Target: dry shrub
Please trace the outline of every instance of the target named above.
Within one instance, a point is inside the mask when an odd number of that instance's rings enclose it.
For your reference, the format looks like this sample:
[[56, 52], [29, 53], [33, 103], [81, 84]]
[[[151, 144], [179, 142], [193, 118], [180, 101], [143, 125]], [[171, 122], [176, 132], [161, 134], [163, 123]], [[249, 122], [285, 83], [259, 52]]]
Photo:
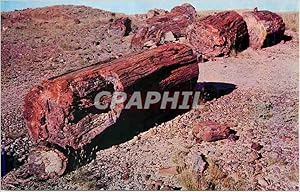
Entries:
[[178, 175], [178, 180], [182, 186], [186, 188], [188, 190], [197, 190], [201, 189], [199, 187], [197, 178], [194, 173], [193, 173], [187, 169], [186, 169], [182, 171], [181, 174]]
[[283, 13], [278, 13], [283, 19], [286, 25], [286, 29], [291, 30], [297, 32], [299, 31], [299, 13], [297, 12], [281, 12]]
[[186, 167], [185, 167], [177, 177], [180, 184], [188, 190], [238, 190], [245, 189], [245, 180], [241, 178], [237, 181], [231, 177], [226, 174], [220, 167], [218, 167], [220, 166], [210, 159], [207, 159], [208, 166], [206, 170], [200, 175], [197, 174], [192, 171]]
[[77, 190], [96, 190], [97, 181], [94, 179], [90, 179], [89, 175], [90, 176], [93, 174], [88, 171], [85, 171], [81, 169], [80, 169], [76, 171], [76, 174], [72, 175], [70, 181], [71, 181], [73, 186], [76, 186]]

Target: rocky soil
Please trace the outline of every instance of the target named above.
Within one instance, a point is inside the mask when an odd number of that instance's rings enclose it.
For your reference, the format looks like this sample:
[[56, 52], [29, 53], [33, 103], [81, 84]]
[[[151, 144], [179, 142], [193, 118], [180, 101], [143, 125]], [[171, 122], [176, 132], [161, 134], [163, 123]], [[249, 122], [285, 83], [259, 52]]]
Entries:
[[[32, 178], [25, 181], [16, 179], [9, 183], [7, 178], [13, 178], [14, 170], [2, 180], [2, 189], [48, 189], [82, 190], [93, 189], [123, 189], [142, 190], [159, 189], [164, 190], [179, 189], [256, 190], [298, 190], [299, 177], [298, 172], [299, 165], [298, 130], [298, 117], [299, 47], [298, 34], [291, 31], [285, 31], [292, 39], [268, 48], [256, 51], [250, 48], [230, 58], [222, 58], [199, 64], [200, 72], [198, 81], [214, 82], [213, 85], [225, 88], [231, 84], [236, 85], [236, 89], [219, 98], [199, 105], [194, 109], [171, 120], [155, 126], [146, 131], [137, 134], [129, 140], [100, 150], [95, 148], [96, 154], [85, 164], [57, 179], [42, 181]], [[22, 108], [24, 96], [32, 86], [45, 79], [100, 62], [113, 59], [133, 52], [129, 44], [135, 31], [143, 22], [147, 15], [130, 16], [132, 23], [132, 31], [123, 38], [109, 32], [109, 27], [116, 19], [125, 15], [112, 13], [80, 6], [57, 6], [32, 10], [30, 9], [2, 14], [1, 79], [2, 83], [1, 96], [1, 139], [9, 155], [15, 155], [19, 162], [24, 162], [31, 145], [22, 116]], [[200, 141], [193, 134], [193, 128], [203, 121], [211, 121], [227, 126], [234, 132], [225, 139], [212, 142]]]

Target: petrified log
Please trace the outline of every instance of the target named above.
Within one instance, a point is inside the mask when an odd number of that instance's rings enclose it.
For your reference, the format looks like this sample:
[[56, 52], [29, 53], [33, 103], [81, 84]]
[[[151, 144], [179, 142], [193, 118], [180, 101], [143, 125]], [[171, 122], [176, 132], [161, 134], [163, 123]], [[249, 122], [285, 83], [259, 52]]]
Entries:
[[115, 35], [123, 37], [123, 36], [127, 36], [131, 31], [131, 20], [127, 17], [122, 17], [124, 18], [119, 18], [114, 21], [109, 28], [109, 33]]
[[159, 15], [166, 15], [164, 14], [168, 13], [168, 11], [161, 9], [151, 9], [153, 10], [149, 10], [147, 13], [147, 18], [149, 19]]
[[45, 180], [57, 177], [63, 175], [67, 167], [68, 159], [61, 152], [56, 149], [52, 149], [42, 145], [33, 148], [29, 153], [27, 161], [22, 165], [18, 169], [10, 171], [4, 178], [3, 176], [2, 184], [9, 184], [18, 185], [26, 183], [31, 181], [35, 179], [41, 180]]
[[[147, 86], [156, 85], [163, 88], [175, 86], [179, 86], [179, 82], [184, 83], [189, 80], [198, 76], [198, 68], [194, 71], [196, 59], [191, 48], [182, 44], [168, 44], [140, 53], [135, 54], [110, 62], [99, 65], [96, 65], [44, 81], [39, 85], [31, 89], [25, 98], [24, 111], [24, 115], [30, 135], [33, 140], [38, 142], [45, 141], [56, 144], [62, 147], [70, 146], [77, 149], [89, 143], [93, 138], [101, 133], [108, 127], [115, 123], [121, 112], [124, 107], [123, 103], [119, 104], [114, 109], [102, 110], [96, 109], [94, 105], [94, 99], [97, 94], [102, 91], [116, 92], [123, 91], [128, 92], [136, 90], [138, 86], [143, 86], [147, 91]], [[190, 76], [186, 76], [180, 80], [181, 76], [176, 74], [183, 74], [182, 70], [187, 71]], [[110, 103], [111, 98], [106, 98], [102, 103]], [[147, 82], [146, 85], [141, 85], [141, 82]], [[188, 67], [191, 63], [192, 72]], [[163, 76], [170, 73], [170, 76]], [[169, 69], [169, 73], [165, 72]], [[169, 80], [163, 80], [170, 78]]]
[[67, 159], [64, 155], [64, 154], [55, 149], [51, 149], [44, 146], [38, 146], [33, 149], [29, 154], [27, 161], [26, 166], [28, 166], [27, 171], [36, 176], [40, 179], [44, 180], [55, 177], [60, 176], [65, 172], [67, 165], [68, 160]]
[[170, 12], [163, 15], [154, 16], [154, 17], [147, 20], [145, 25], [140, 28], [134, 36], [132, 40], [132, 46], [140, 48], [143, 47], [144, 43], [149, 41], [153, 41], [155, 45], [164, 44], [164, 39], [163, 41], [164, 34], [168, 32], [172, 32], [176, 38], [186, 35], [186, 29], [188, 25], [192, 23], [196, 15], [196, 10], [192, 5], [188, 4], [182, 4], [184, 5], [174, 7]]
[[251, 12], [246, 12], [242, 14], [244, 20], [246, 21], [249, 35], [249, 43], [251, 48], [257, 49], [273, 45], [278, 43], [283, 39], [285, 28], [285, 24], [282, 18], [278, 15], [272, 12], [268, 11], [255, 11]]
[[188, 29], [187, 34], [187, 38], [189, 42], [193, 48], [195, 52], [207, 58], [215, 57], [220, 56], [225, 56], [230, 54], [232, 50], [240, 51], [248, 47], [248, 38], [249, 40], [246, 23], [240, 15], [234, 11], [225, 11], [227, 12], [222, 12], [212, 15], [206, 17], [200, 20], [194, 22]]

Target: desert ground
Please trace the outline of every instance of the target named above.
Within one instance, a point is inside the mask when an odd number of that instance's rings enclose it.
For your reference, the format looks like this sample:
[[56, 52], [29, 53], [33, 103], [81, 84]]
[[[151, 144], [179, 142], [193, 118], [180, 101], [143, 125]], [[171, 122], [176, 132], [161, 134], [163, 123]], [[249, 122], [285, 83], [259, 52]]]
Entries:
[[[1, 140], [8, 157], [17, 161], [16, 169], [9, 172], [2, 180], [2, 189], [51, 190], [98, 190], [102, 189], [119, 190], [186, 190], [299, 190], [299, 155], [298, 140], [299, 46], [297, 13], [282, 14], [287, 26], [285, 35], [291, 38], [276, 45], [258, 50], [249, 48], [229, 58], [220, 58], [199, 64], [199, 82], [205, 82], [227, 89], [226, 94], [207, 102], [199, 104], [196, 108], [152, 127], [133, 127], [125, 137], [126, 130], [114, 131], [112, 135], [103, 136], [108, 142], [93, 149], [93, 156], [84, 151], [75, 157], [73, 168], [59, 178], [41, 181], [36, 178], [18, 179], [18, 166], [23, 164], [26, 160], [28, 152], [33, 145], [29, 138], [22, 114], [24, 97], [31, 87], [46, 79], [100, 62], [119, 58], [134, 51], [130, 46], [133, 33], [146, 19], [147, 15], [130, 15], [132, 31], [128, 36], [120, 38], [108, 33], [110, 23], [125, 14], [117, 14], [81, 6], [56, 6], [52, 7], [1, 13]], [[197, 142], [192, 133], [193, 124], [208, 120], [228, 125], [235, 133], [235, 137], [213, 142]], [[203, 173], [196, 179], [189, 167], [204, 168]], [[207, 14], [199, 12], [199, 17]]]

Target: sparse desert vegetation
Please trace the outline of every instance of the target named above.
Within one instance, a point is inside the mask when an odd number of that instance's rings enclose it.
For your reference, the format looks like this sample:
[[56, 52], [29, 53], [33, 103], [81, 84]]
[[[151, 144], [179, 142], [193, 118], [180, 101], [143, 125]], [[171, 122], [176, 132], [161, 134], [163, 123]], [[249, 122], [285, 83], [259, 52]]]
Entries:
[[291, 30], [297, 32], [299, 31], [299, 12], [281, 12], [283, 13], [278, 13], [283, 19], [286, 25], [286, 29]]

